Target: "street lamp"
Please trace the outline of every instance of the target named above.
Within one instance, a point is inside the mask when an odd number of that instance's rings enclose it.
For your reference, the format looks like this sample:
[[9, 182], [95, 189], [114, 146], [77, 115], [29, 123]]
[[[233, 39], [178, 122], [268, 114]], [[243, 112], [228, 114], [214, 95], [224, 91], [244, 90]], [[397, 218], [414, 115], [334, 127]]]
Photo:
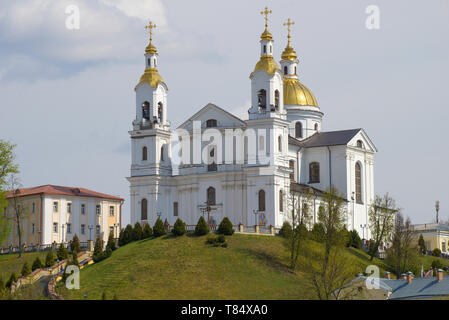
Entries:
[[360, 227], [362, 228], [362, 235], [363, 239], [365, 239], [365, 235], [364, 231], [365, 233], [366, 224], [362, 225], [361, 223]]
[[61, 242], [64, 243], [64, 232], [65, 224], [63, 224], [61, 225], [62, 231], [61, 238]]
[[253, 213], [255, 214], [255, 226], [258, 225], [257, 220], [257, 216], [259, 213], [259, 211], [255, 209], [253, 209]]
[[439, 200], [437, 200], [435, 204], [436, 214], [436, 221], [437, 225], [439, 223], [439, 219], [438, 215], [440, 207]]
[[93, 240], [92, 239], [91, 236], [91, 232], [93, 228], [93, 226], [91, 225], [88, 226], [89, 232], [89, 241]]
[[352, 216], [352, 229], [356, 229], [354, 228], [355, 224], [354, 220], [355, 212], [355, 193], [353, 190], [351, 198], [352, 200], [353, 205]]

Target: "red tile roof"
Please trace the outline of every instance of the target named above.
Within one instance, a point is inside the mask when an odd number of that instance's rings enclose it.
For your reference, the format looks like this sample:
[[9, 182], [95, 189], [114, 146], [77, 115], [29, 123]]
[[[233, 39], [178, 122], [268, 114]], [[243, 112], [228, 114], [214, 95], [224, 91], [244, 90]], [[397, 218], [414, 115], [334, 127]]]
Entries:
[[[26, 196], [39, 194], [58, 195], [72, 196], [101, 198], [106, 199], [124, 201], [124, 199], [119, 197], [101, 193], [87, 189], [78, 187], [70, 187], [50, 185], [44, 185], [35, 187], [19, 189], [20, 191], [19, 196]], [[9, 191], [7, 197], [8, 198], [12, 198], [12, 191]]]

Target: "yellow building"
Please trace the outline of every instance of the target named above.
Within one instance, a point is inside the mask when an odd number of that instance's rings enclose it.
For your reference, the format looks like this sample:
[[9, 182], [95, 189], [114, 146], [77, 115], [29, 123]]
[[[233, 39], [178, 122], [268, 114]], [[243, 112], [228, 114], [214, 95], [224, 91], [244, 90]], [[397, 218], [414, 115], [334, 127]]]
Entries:
[[81, 243], [90, 240], [94, 240], [99, 236], [106, 242], [110, 233], [114, 233], [114, 238], [118, 238], [121, 227], [121, 218], [123, 199], [119, 197], [104, 194], [83, 188], [48, 185], [38, 187], [19, 189], [14, 192], [8, 193], [7, 198], [10, 206], [4, 208], [3, 214], [11, 219], [12, 224], [8, 241], [1, 246], [4, 247], [11, 246], [18, 247], [18, 233], [16, 213], [14, 207], [18, 208], [21, 217], [20, 222], [20, 228], [22, 236], [22, 242], [28, 246], [47, 245], [54, 243], [68, 242], [73, 239], [75, 233], [79, 238]]
[[418, 241], [420, 234], [422, 234], [426, 245], [426, 249], [431, 251], [436, 248], [440, 249], [442, 253], [449, 253], [448, 247], [449, 241], [449, 225], [433, 223], [427, 224], [421, 224], [413, 225], [413, 227], [415, 234], [416, 241]]

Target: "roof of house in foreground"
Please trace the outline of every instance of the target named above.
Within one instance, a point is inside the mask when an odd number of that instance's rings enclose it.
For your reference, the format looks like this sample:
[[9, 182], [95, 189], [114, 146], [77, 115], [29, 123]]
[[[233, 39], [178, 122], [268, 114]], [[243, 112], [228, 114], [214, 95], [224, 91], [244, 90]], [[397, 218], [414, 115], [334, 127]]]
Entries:
[[345, 130], [336, 131], [322, 132], [318, 132], [314, 134], [308, 138], [304, 140], [300, 141], [292, 137], [289, 142], [293, 144], [297, 145], [301, 147], [313, 147], [328, 146], [343, 145], [347, 145], [351, 140], [361, 129], [357, 129]]
[[[113, 200], [123, 201], [124, 199], [119, 197], [93, 191], [85, 188], [77, 187], [73, 187], [49, 185], [36, 186], [38, 187], [25, 188], [19, 189], [19, 196], [26, 196], [44, 194], [50, 195], [67, 196], [87, 197], [98, 198]], [[12, 198], [12, 191], [7, 193], [7, 198]]]

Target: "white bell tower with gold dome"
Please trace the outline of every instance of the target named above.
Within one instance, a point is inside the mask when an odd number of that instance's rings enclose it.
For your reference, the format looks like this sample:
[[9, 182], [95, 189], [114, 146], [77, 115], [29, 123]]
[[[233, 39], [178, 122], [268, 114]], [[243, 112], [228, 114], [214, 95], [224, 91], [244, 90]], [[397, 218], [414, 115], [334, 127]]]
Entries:
[[288, 43], [282, 54], [280, 63], [283, 75], [283, 96], [284, 106], [287, 111], [287, 118], [290, 122], [289, 134], [297, 139], [302, 140], [311, 136], [317, 132], [321, 131], [321, 125], [323, 114], [320, 110], [316, 99], [312, 92], [298, 80], [298, 62], [297, 55], [291, 44], [291, 27], [295, 23], [289, 19], [284, 25], [288, 27]]

